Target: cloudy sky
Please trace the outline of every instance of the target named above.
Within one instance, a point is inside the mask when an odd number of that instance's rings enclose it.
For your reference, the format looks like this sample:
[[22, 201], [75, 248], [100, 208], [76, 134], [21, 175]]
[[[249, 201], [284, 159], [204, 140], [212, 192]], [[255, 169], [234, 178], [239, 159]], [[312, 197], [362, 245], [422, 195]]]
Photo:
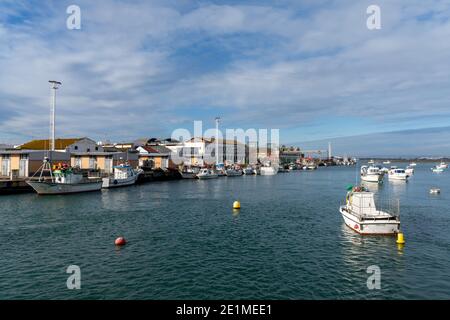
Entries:
[[[0, 142], [20, 143], [29, 139], [48, 136], [49, 100], [50, 92], [47, 80], [54, 79], [64, 82], [57, 97], [57, 137], [88, 136], [98, 140], [126, 140], [149, 136], [169, 136], [176, 127], [192, 130], [194, 120], [203, 120], [205, 128], [214, 126], [214, 116], [221, 115], [223, 128], [280, 128], [281, 143], [321, 141], [357, 136], [383, 138], [386, 142], [370, 148], [370, 152], [384, 154], [391, 152], [402, 154], [401, 141], [415, 139], [406, 153], [429, 154], [450, 154], [450, 21], [450, 2], [446, 0], [358, 0], [200, 1], [177, 0], [151, 1], [38, 1], [0, 0]], [[67, 7], [73, 3], [81, 7], [81, 30], [66, 29]], [[368, 30], [366, 8], [373, 3], [381, 7], [381, 30]], [[394, 151], [385, 145], [393, 138], [400, 142]], [[350, 144], [342, 152], [363, 153]]]

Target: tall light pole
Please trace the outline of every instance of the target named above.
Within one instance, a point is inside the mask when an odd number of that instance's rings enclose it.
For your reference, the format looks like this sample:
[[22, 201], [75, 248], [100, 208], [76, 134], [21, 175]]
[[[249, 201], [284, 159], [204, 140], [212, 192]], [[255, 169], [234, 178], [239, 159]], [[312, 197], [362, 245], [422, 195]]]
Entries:
[[216, 117], [215, 119], [216, 127], [216, 136], [215, 140], [216, 146], [216, 153], [215, 151], [216, 159], [216, 167], [219, 163], [219, 131], [219, 127], [220, 117]]
[[50, 85], [51, 83], [52, 97], [51, 109], [50, 124], [51, 138], [50, 149], [51, 151], [55, 151], [55, 121], [56, 101], [56, 91], [62, 83], [57, 81], [51, 80], [49, 80]]

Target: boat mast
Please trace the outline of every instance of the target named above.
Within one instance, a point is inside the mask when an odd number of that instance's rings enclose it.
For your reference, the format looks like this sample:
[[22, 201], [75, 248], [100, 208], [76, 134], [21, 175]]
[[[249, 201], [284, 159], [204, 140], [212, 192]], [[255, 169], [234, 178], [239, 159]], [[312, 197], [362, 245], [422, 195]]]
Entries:
[[215, 142], [216, 148], [215, 152], [216, 158], [216, 168], [219, 163], [219, 140], [218, 142], [219, 136], [219, 127], [220, 117], [216, 117], [215, 119], [216, 127], [216, 133]]
[[56, 102], [56, 91], [62, 83], [57, 81], [51, 80], [49, 80], [50, 85], [51, 83], [52, 97], [51, 109], [50, 124], [50, 133], [51, 137], [50, 147], [50, 151], [55, 151], [55, 122]]

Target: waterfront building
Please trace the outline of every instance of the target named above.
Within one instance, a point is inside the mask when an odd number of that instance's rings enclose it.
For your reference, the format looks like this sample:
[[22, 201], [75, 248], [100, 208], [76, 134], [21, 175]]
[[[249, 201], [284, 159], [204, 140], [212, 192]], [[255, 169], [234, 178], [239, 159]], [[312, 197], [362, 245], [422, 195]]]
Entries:
[[136, 149], [139, 155], [139, 166], [143, 166], [150, 167], [155, 169], [159, 168], [161, 169], [176, 168], [176, 166], [170, 158], [172, 151], [168, 148], [164, 146], [160, 145], [146, 145], [144, 146], [140, 146]]

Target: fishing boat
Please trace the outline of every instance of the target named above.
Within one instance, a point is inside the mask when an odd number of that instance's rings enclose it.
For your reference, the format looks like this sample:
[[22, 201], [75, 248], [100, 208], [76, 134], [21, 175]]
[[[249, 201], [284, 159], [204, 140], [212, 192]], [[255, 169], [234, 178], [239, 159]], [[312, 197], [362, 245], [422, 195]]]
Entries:
[[313, 164], [310, 164], [305, 166], [301, 169], [306, 170], [316, 170], [317, 168], [317, 166]]
[[[52, 169], [50, 160], [46, 157], [44, 159], [44, 163], [38, 171], [40, 175], [38, 180], [31, 179], [26, 181], [39, 195], [52, 195], [69, 194], [94, 191], [100, 191], [102, 187], [102, 180], [85, 178], [81, 173], [76, 173], [73, 169], [66, 165], [59, 169], [53, 171]], [[49, 173], [49, 179], [45, 179], [45, 172]]]
[[243, 170], [243, 174], [246, 175], [254, 175], [255, 173], [254, 169], [251, 167], [247, 167]]
[[409, 177], [405, 170], [405, 169], [396, 168], [390, 170], [388, 176], [390, 180], [400, 180], [407, 181], [408, 177]]
[[409, 164], [410, 167], [414, 167], [418, 165], [414, 162], [413, 162]]
[[197, 173], [197, 178], [202, 180], [207, 179], [213, 179], [218, 178], [218, 174], [212, 170], [211, 169], [203, 168], [203, 170], [202, 168], [198, 174]]
[[132, 167], [128, 165], [122, 164], [123, 165], [113, 166], [113, 176], [111, 177], [103, 178], [102, 188], [108, 189], [109, 188], [114, 188], [128, 186], [135, 184], [140, 173], [143, 172], [141, 168], [140, 171], [135, 171]]
[[374, 193], [366, 190], [364, 187], [356, 187], [350, 186], [347, 193], [346, 200], [346, 204], [340, 206], [340, 212], [347, 226], [358, 233], [364, 235], [393, 235], [399, 232], [400, 226], [400, 219], [398, 215], [377, 209], [374, 199]]
[[180, 172], [182, 178], [185, 179], [195, 179], [196, 177], [196, 173], [192, 168], [184, 167]]
[[229, 169], [227, 169], [226, 172], [225, 171], [227, 177], [232, 177], [239, 176], [243, 175], [243, 171], [241, 169], [231, 168]]
[[270, 166], [264, 166], [260, 168], [260, 175], [266, 175], [264, 176], [272, 175], [276, 175], [278, 171], [277, 172], [277, 168]]
[[384, 161], [383, 164], [390, 164], [392, 163], [388, 160], [386, 161]]
[[381, 171], [379, 167], [373, 166], [362, 166], [360, 171], [361, 179], [362, 181], [380, 183], [383, 181], [384, 176], [384, 172]]

